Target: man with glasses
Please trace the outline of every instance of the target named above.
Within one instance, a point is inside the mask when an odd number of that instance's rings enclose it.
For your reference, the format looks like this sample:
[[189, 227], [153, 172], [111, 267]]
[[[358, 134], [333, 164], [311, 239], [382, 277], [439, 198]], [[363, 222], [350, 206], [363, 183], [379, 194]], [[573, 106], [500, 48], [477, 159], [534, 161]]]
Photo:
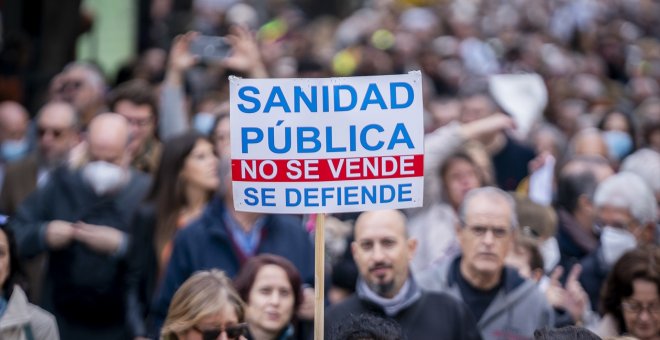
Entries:
[[47, 180], [51, 171], [65, 160], [72, 148], [80, 142], [79, 126], [79, 120], [74, 107], [66, 102], [51, 102], [42, 107], [36, 118], [37, 142], [37, 150], [21, 161], [10, 165], [7, 169], [2, 192], [0, 196], [0, 209], [4, 214], [13, 215], [17, 207], [29, 193], [42, 186]]
[[355, 224], [354, 239], [351, 249], [360, 274], [355, 294], [329, 310], [326, 317], [326, 338], [331, 340], [330, 334], [336, 333], [349, 324], [352, 319], [366, 313], [393, 320], [399, 324], [407, 339], [481, 339], [480, 335], [476, 328], [475, 321], [465, 304], [444, 293], [428, 292], [421, 289], [411, 274], [409, 267], [417, 245], [417, 240], [408, 237], [405, 216], [398, 210], [382, 210], [361, 213]]
[[[45, 185], [52, 171], [58, 166], [63, 163], [72, 148], [80, 142], [80, 128], [78, 116], [73, 106], [65, 102], [51, 102], [42, 107], [36, 118], [37, 139], [37, 149], [27, 157], [20, 161], [9, 166], [4, 180], [3, 189], [0, 195], [0, 211], [12, 216], [21, 202], [34, 190]], [[28, 294], [31, 301], [39, 301], [41, 292], [41, 285], [46, 257], [43, 255], [24, 262], [25, 273], [30, 287]]]
[[90, 121], [98, 114], [107, 111], [105, 100], [106, 90], [106, 84], [103, 72], [97, 65], [87, 62], [78, 61], [68, 64], [63, 71], [54, 77], [51, 82], [49, 92], [50, 100], [61, 101], [65, 101], [73, 105], [78, 113], [83, 127], [86, 128]]
[[132, 80], [117, 87], [110, 95], [109, 101], [111, 110], [118, 113], [126, 118], [129, 123], [130, 128], [131, 142], [129, 143], [128, 150], [131, 155], [131, 166], [146, 173], [154, 173], [158, 165], [162, 147], [161, 142], [155, 137], [156, 118], [158, 115], [156, 100], [153, 87], [143, 80]]
[[553, 312], [543, 295], [533, 282], [522, 278], [515, 269], [506, 267], [504, 262], [517, 232], [517, 220], [515, 212], [515, 202], [505, 191], [491, 187], [472, 189], [465, 198], [460, 209], [460, 225], [455, 229], [462, 251], [461, 255], [443, 262], [420, 274], [418, 278], [421, 286], [429, 290], [448, 292], [466, 303], [477, 321], [477, 325], [484, 339], [521, 338], [531, 338], [536, 329], [553, 326]]

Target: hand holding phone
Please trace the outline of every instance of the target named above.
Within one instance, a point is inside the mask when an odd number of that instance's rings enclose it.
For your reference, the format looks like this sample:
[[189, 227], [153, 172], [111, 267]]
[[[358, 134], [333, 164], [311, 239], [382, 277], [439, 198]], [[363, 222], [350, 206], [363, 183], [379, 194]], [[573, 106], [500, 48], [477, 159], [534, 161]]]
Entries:
[[198, 35], [190, 42], [189, 49], [192, 54], [198, 56], [202, 62], [219, 62], [226, 58], [231, 53], [231, 46], [224, 37], [203, 35]]

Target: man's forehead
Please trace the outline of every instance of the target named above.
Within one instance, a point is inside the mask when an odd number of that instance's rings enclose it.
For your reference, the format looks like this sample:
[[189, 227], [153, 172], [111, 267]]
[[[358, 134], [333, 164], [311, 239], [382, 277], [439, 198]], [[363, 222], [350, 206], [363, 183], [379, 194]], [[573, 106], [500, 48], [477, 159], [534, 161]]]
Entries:
[[71, 125], [74, 119], [75, 112], [71, 111], [61, 105], [56, 107], [51, 107], [44, 110], [39, 117], [38, 123], [50, 126], [56, 125], [57, 126], [66, 126]]
[[393, 237], [404, 237], [406, 232], [405, 227], [405, 219], [397, 213], [388, 211], [367, 212], [358, 219], [355, 228], [355, 239]]

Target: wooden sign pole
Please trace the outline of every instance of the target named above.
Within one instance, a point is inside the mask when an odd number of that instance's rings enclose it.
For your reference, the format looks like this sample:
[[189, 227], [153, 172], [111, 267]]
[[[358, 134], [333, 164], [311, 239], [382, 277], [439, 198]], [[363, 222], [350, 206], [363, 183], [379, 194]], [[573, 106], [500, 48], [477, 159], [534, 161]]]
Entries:
[[325, 254], [324, 231], [325, 213], [320, 213], [316, 215], [315, 235], [315, 307], [314, 330], [314, 340], [323, 340], [324, 336], [324, 289], [325, 277], [324, 273], [325, 265]]

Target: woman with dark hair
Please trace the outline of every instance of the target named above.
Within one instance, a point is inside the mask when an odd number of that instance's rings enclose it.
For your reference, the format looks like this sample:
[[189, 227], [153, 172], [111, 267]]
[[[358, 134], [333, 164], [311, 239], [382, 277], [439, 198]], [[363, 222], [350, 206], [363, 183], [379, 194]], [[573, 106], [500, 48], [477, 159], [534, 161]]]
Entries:
[[247, 339], [252, 340], [274, 340], [297, 339], [294, 326], [295, 322], [295, 312], [301, 304], [303, 299], [300, 275], [294, 265], [289, 261], [281, 256], [266, 254], [262, 254], [254, 257], [247, 261], [235, 279], [235, 286], [240, 296], [246, 303], [246, 320], [248, 324], [249, 333]]
[[158, 261], [159, 274], [163, 271], [167, 264], [171, 251], [171, 241], [177, 229], [182, 228], [200, 215], [205, 206], [219, 186], [219, 180], [217, 168], [218, 159], [213, 150], [213, 146], [210, 141], [200, 134], [189, 132], [172, 138], [166, 142], [161, 159], [150, 194], [147, 198], [147, 202], [153, 203], [156, 208], [155, 212], [156, 222], [154, 230], [154, 239], [155, 251]]
[[146, 314], [145, 307], [149, 305], [153, 292], [169, 261], [172, 249], [172, 241], [177, 230], [181, 229], [200, 216], [205, 206], [219, 186], [218, 160], [213, 150], [213, 146], [207, 138], [195, 132], [187, 132], [165, 141], [159, 165], [156, 171], [151, 191], [142, 207], [138, 211], [133, 222], [133, 239], [130, 257], [131, 267], [128, 281], [129, 291], [129, 312], [134, 335], [145, 335], [146, 331], [142, 320]]
[[626, 253], [616, 262], [605, 283], [601, 295], [601, 312], [604, 316], [597, 330], [598, 335], [604, 337], [608, 336], [631, 335], [642, 340], [655, 340], [660, 339], [660, 249], [654, 246], [642, 248], [637, 248]]
[[22, 274], [18, 260], [16, 247], [12, 232], [3, 225], [0, 229], [0, 284], [2, 288], [2, 294], [0, 298], [0, 339], [29, 339], [42, 340], [59, 339], [58, 328], [54, 317], [49, 313], [34, 305], [29, 303], [25, 293], [18, 284], [21, 280]]
[[604, 132], [603, 136], [607, 145], [611, 161], [620, 162], [627, 156], [636, 150], [637, 140], [635, 126], [630, 115], [617, 110], [613, 110], [604, 114], [598, 125], [599, 129]]

